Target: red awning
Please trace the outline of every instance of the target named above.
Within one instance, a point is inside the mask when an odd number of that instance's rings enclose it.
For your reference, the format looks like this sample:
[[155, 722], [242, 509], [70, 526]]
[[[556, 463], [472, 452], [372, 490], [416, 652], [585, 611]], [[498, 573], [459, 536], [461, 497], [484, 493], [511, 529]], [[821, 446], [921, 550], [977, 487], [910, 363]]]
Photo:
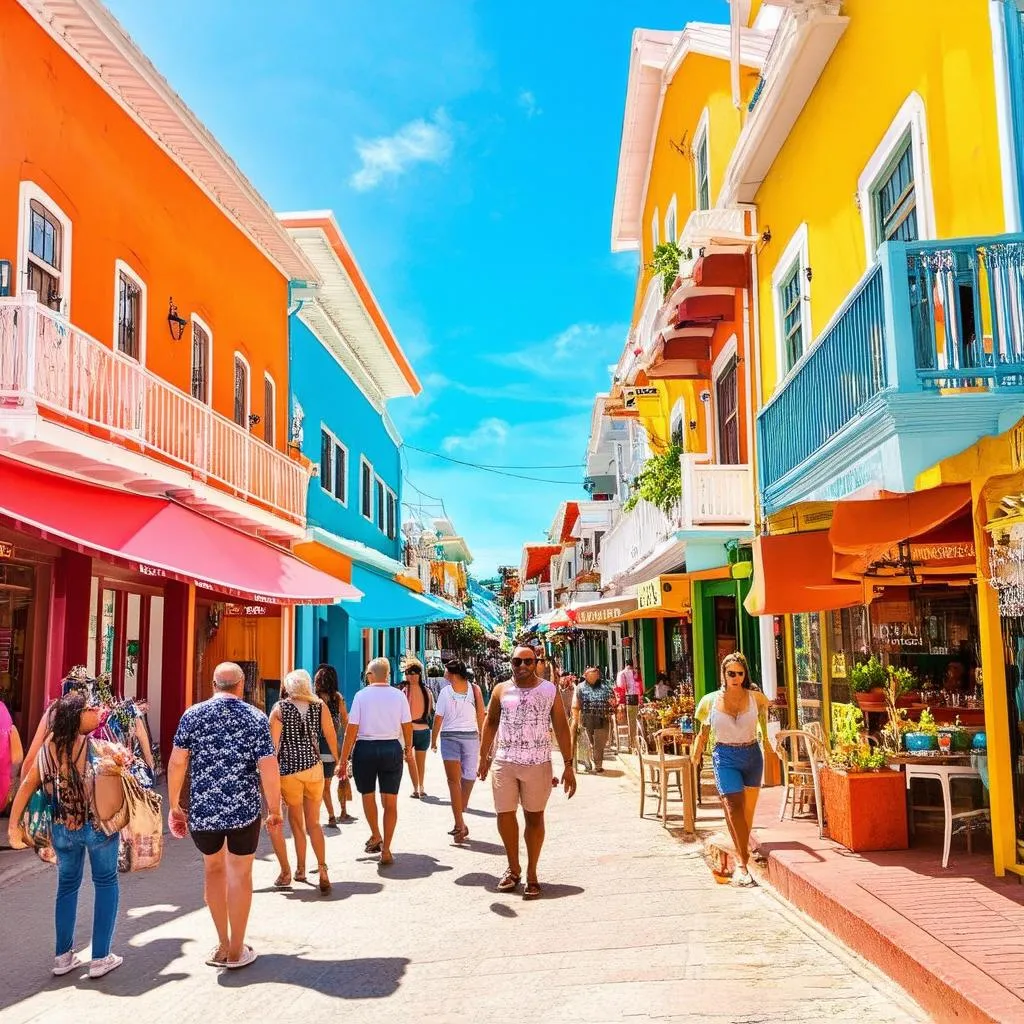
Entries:
[[562, 550], [561, 544], [541, 544], [537, 545], [525, 545], [524, 550], [524, 557], [522, 569], [522, 581], [527, 582], [532, 580], [548, 569], [551, 558]]
[[310, 566], [282, 549], [233, 529], [168, 500], [105, 488], [0, 459], [0, 516], [14, 526], [153, 577], [174, 579], [255, 603], [284, 604], [331, 604], [340, 600], [357, 601], [362, 595], [359, 590]]
[[685, 333], [686, 329], [682, 331], [666, 330], [662, 336], [664, 343], [662, 357], [664, 361], [683, 360], [710, 360], [711, 352], [711, 336], [714, 328], [701, 328], [708, 333], [696, 336]]
[[712, 287], [726, 287], [745, 288], [748, 284], [749, 261], [746, 255], [732, 253], [714, 253], [701, 257], [695, 264], [693, 275], [694, 282], [697, 286]]
[[680, 302], [671, 317], [671, 323], [679, 328], [688, 324], [711, 323], [724, 320], [732, 320], [735, 313], [735, 299], [733, 295], [711, 294], [713, 295], [691, 295]]
[[567, 502], [565, 505], [564, 513], [558, 538], [562, 543], [566, 543], [572, 539], [572, 533], [580, 518], [580, 511], [578, 502]]

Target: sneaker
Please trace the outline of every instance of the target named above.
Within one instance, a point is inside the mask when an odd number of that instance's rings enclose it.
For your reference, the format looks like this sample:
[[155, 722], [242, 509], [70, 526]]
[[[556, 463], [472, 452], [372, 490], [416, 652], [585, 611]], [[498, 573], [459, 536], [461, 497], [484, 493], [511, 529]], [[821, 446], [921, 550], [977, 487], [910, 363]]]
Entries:
[[67, 974], [83, 965], [83, 961], [72, 950], [64, 954], [55, 957], [52, 972], [53, 976], [62, 976]]
[[733, 884], [740, 887], [749, 887], [755, 884], [754, 880], [750, 874], [749, 871], [737, 865], [734, 871], [732, 878]]
[[89, 975], [90, 979], [98, 979], [103, 977], [122, 965], [123, 961], [123, 957], [113, 954], [109, 954], [105, 957], [91, 962], [89, 969]]

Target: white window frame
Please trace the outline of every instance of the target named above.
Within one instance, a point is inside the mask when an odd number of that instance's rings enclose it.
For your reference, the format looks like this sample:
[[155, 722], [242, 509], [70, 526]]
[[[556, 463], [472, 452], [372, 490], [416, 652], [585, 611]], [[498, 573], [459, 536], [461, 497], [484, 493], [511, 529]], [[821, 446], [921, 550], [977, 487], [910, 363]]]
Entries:
[[679, 237], [678, 222], [678, 211], [677, 196], [673, 194], [665, 214], [664, 229], [666, 242], [677, 242]]
[[[25, 275], [24, 268], [28, 259], [29, 249], [30, 204], [33, 199], [44, 206], [62, 225], [60, 282], [61, 286], [61, 309], [55, 312], [70, 319], [71, 299], [72, 221], [59, 205], [33, 181], [24, 180], [19, 183], [19, 209], [17, 243], [17, 265], [14, 277], [14, 293], [20, 296], [27, 288], [23, 286]], [[46, 297], [41, 297], [41, 303], [46, 306]]]
[[234, 406], [235, 366], [237, 361], [241, 361], [246, 369], [246, 393], [245, 397], [246, 403], [244, 416], [245, 424], [236, 424], [248, 432], [251, 432], [250, 419], [252, 412], [251, 400], [252, 376], [250, 363], [241, 351], [235, 349], [232, 364], [232, 414], [230, 418], [234, 423]]
[[699, 201], [699, 177], [697, 171], [697, 161], [702, 141], [705, 149], [707, 166], [708, 202], [706, 209], [711, 209], [714, 204], [714, 198], [712, 190], [710, 156], [709, 113], [707, 106], [702, 111], [694, 135], [694, 139], [692, 147], [694, 171], [694, 210], [702, 210]]
[[[775, 332], [776, 368], [777, 368], [775, 390], [780, 388], [789, 375], [795, 371], [812, 347], [815, 340], [811, 332], [810, 287], [806, 272], [810, 265], [809, 258], [808, 225], [805, 221], [797, 229], [773, 269], [771, 279]], [[798, 278], [801, 290], [801, 317], [804, 345], [802, 354], [792, 367], [785, 371], [785, 350], [783, 334], [783, 311], [780, 299], [781, 284], [799, 260]]]
[[686, 427], [686, 412], [685, 399], [681, 396], [675, 402], [671, 410], [669, 420], [669, 438], [670, 442], [675, 431], [675, 426], [677, 422], [683, 427], [682, 431], [683, 441], [685, 445]]
[[660, 215], [658, 207], [655, 207], [651, 223], [651, 248], [652, 258], [655, 249], [661, 244], [660, 231]]
[[[359, 514], [370, 523], [375, 523], [374, 509], [375, 489], [375, 481], [376, 477], [372, 464], [364, 455], [360, 455], [360, 472], [358, 484], [359, 488]], [[369, 505], [368, 509], [363, 509], [363, 489], [364, 467], [369, 470], [370, 482]]]
[[912, 92], [905, 101], [860, 175], [857, 195], [862, 217], [867, 265], [871, 266], [877, 259], [874, 218], [874, 192], [889, 169], [893, 158], [909, 130], [911, 138], [910, 145], [914, 170], [915, 200], [918, 234], [921, 240], [936, 239], [935, 214], [924, 101], [917, 92]]
[[[332, 486], [329, 490], [323, 486], [322, 473], [320, 483], [322, 492], [344, 507], [348, 508], [349, 480], [350, 472], [349, 449], [325, 423], [320, 423], [321, 434], [326, 433], [331, 441], [331, 462]], [[341, 449], [345, 455], [345, 470], [342, 490], [344, 497], [338, 498], [333, 485], [336, 468], [336, 449]]]
[[141, 366], [146, 366], [147, 310], [147, 287], [144, 281], [134, 269], [123, 260], [116, 259], [114, 274], [114, 300], [112, 346], [114, 351], [134, 361], [132, 357], [121, 351], [118, 345], [120, 277], [122, 273], [127, 277], [138, 287], [140, 296], [139, 305], [139, 354], [137, 362]]
[[[737, 359], [737, 428], [739, 432], [741, 406], [740, 402], [741, 394], [740, 387], [738, 353], [738, 338], [734, 332], [713, 363], [711, 374], [712, 418], [712, 428], [714, 451], [714, 459], [716, 463], [720, 462], [722, 447], [720, 432], [720, 420], [718, 406], [718, 383], [720, 378], [734, 358]], [[742, 445], [742, 436], [740, 440]]]
[[[212, 406], [213, 387], [213, 343], [214, 339], [213, 332], [208, 323], [198, 315], [192, 312], [190, 319], [193, 331], [196, 325], [205, 333], [207, 340], [207, 397], [205, 401], [194, 399], [208, 406]], [[190, 380], [189, 395], [192, 395], [191, 383], [194, 378], [195, 368], [194, 358], [195, 336], [190, 334]]]
[[[269, 372], [265, 370], [264, 375], [264, 423], [263, 440], [272, 447], [276, 448], [276, 438], [277, 428], [276, 407], [277, 389], [275, 380]], [[271, 387], [273, 395], [273, 405], [272, 409], [273, 417], [273, 432], [269, 440], [266, 436], [266, 418], [267, 414], [266, 403], [266, 384], [269, 383]]]

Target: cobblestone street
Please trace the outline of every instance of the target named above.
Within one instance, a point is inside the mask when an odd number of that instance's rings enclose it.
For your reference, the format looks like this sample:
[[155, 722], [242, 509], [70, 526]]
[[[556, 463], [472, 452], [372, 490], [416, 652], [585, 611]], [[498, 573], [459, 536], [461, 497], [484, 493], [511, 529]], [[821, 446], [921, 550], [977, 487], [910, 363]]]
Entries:
[[[547, 898], [534, 904], [492, 892], [504, 863], [490, 812], [471, 817], [471, 841], [463, 850], [449, 844], [449, 812], [436, 796], [421, 804], [402, 793], [395, 866], [382, 870], [361, 852], [365, 836], [361, 819], [327, 839], [335, 893], [324, 901], [311, 886], [273, 892], [276, 866], [265, 843], [258, 861], [250, 940], [261, 956], [251, 968], [233, 973], [203, 965], [214, 935], [202, 901], [199, 856], [190, 843], [170, 840], [160, 872], [126, 877], [115, 949], [125, 955], [125, 966], [99, 983], [82, 973], [51, 979], [53, 871], [31, 871], [0, 890], [6, 969], [0, 982], [0, 1021], [92, 1022], [127, 1018], [181, 1024], [249, 1018], [263, 1020], [392, 1019], [448, 1022], [677, 1020], [742, 1022], [913, 1021], [926, 1019], [885, 978], [807, 926], [766, 892], [717, 885], [693, 848], [682, 846], [654, 822], [636, 818], [635, 783], [616, 769], [601, 777], [583, 777], [575, 800], [553, 795], [542, 875]], [[433, 756], [427, 790], [439, 795], [443, 778]], [[80, 918], [78, 949], [88, 943], [89, 910]], [[477, 808], [490, 805], [489, 785], [475, 794]]]

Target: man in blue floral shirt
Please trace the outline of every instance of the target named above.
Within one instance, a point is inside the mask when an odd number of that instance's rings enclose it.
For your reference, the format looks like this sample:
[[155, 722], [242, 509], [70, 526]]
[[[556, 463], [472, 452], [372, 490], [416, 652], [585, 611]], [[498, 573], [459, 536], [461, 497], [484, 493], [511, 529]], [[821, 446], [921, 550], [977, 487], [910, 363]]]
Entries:
[[574, 728], [585, 733], [592, 751], [593, 769], [598, 774], [603, 772], [603, 758], [616, 703], [614, 690], [610, 682], [604, 680], [600, 669], [592, 665], [585, 670], [584, 679], [576, 688], [572, 706], [572, 719]]
[[[252, 868], [261, 830], [261, 787], [269, 808], [267, 827], [282, 828], [279, 766], [266, 715], [243, 701], [244, 674], [238, 665], [230, 662], [217, 665], [213, 677], [214, 696], [187, 709], [179, 722], [168, 767], [169, 823], [172, 833], [182, 835], [186, 822], [194, 843], [204, 856], [206, 901], [218, 932], [218, 945], [207, 960], [209, 965], [235, 969], [247, 966], [257, 958], [254, 950], [243, 942], [252, 899]], [[187, 815], [182, 804], [187, 771], [189, 775]]]

